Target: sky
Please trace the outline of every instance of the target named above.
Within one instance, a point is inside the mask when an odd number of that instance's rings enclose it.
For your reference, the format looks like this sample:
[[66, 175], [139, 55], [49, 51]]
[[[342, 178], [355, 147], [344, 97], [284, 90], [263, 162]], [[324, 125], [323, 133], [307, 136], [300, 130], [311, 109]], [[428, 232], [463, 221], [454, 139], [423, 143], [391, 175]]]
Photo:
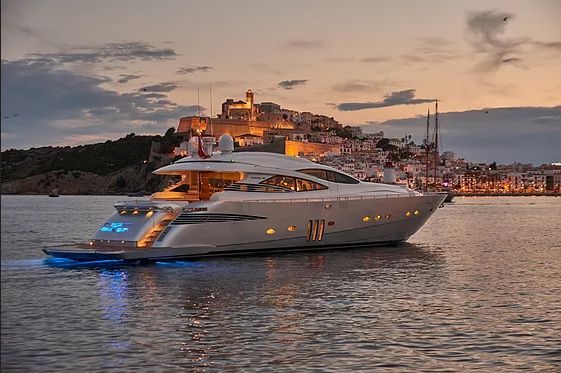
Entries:
[[225, 98], [243, 99], [246, 89], [254, 90], [257, 102], [272, 101], [286, 108], [329, 115], [346, 125], [362, 125], [365, 131], [384, 131], [387, 136], [402, 137], [410, 133], [419, 143], [424, 132], [427, 109], [434, 111], [434, 102], [438, 99], [443, 150], [452, 150], [461, 157], [476, 162], [529, 162], [537, 164], [561, 160], [561, 21], [561, 0], [519, 1], [370, 0], [322, 1], [229, 1], [65, 0], [1, 0], [1, 129], [2, 149], [91, 143], [115, 139], [127, 133], [160, 134], [177, 125], [180, 116], [217, 113]]

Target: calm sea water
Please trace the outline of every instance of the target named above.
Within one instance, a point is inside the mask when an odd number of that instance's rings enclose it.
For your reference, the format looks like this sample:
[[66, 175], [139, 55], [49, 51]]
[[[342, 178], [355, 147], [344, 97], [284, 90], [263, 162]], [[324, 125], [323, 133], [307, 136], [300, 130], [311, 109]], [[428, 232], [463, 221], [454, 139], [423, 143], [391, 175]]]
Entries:
[[47, 259], [40, 250], [41, 246], [86, 240], [106, 217], [119, 197], [82, 197], [1, 196], [1, 371], [107, 371], [230, 371], [368, 371], [379, 370], [412, 371], [560, 371], [561, 362], [561, 198], [461, 198], [437, 211], [425, 227], [401, 247], [360, 249], [132, 265], [109, 263], [102, 265], [74, 265], [64, 260]]

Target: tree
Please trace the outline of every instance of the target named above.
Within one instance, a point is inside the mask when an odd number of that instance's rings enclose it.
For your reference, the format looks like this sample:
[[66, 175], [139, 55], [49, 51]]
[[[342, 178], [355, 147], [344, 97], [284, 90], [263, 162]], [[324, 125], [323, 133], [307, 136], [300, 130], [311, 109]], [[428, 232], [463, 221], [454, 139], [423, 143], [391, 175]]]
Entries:
[[390, 151], [395, 152], [398, 148], [394, 145], [390, 145], [389, 142], [390, 140], [387, 138], [381, 138], [376, 145], [377, 148], [381, 148], [384, 151]]
[[166, 137], [170, 137], [170, 136], [174, 135], [175, 131], [175, 127], [171, 127], [166, 131], [164, 136]]

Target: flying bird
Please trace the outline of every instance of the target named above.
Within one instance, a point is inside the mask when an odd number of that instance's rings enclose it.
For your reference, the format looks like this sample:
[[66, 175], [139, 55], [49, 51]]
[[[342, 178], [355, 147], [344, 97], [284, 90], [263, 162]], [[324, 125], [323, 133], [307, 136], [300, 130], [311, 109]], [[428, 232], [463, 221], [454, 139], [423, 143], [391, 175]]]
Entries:
[[490, 112], [487, 110], [486, 109], [485, 114], [488, 114]]
[[503, 20], [504, 21], [506, 22], [508, 19], [508, 17], [504, 17]]
[[146, 88], [142, 88], [143, 93], [144, 92], [147, 92], [147, 89]]
[[8, 116], [4, 116], [4, 119], [8, 119], [10, 117]]
[[18, 113], [14, 114], [14, 117], [19, 117], [20, 115], [21, 114]]

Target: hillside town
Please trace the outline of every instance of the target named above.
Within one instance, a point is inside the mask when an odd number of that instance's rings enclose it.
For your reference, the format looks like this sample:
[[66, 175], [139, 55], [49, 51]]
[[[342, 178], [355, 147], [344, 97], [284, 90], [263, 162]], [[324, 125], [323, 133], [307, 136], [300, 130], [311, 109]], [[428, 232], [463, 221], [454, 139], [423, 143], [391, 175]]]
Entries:
[[175, 135], [183, 141], [174, 151], [175, 156], [187, 155], [187, 139], [193, 135], [200, 135], [205, 143], [215, 142], [223, 133], [232, 135], [238, 149], [246, 151], [268, 151], [301, 157], [342, 170], [360, 180], [401, 184], [415, 189], [448, 190], [460, 195], [480, 194], [538, 194], [559, 193], [561, 189], [561, 163], [543, 164], [539, 166], [516, 163], [508, 165], [498, 165], [494, 163], [475, 163], [462, 158], [451, 151], [441, 151], [426, 138], [418, 145], [409, 134], [399, 138], [386, 138], [383, 131], [363, 134], [361, 126], [344, 126], [332, 117], [286, 109], [275, 103], [269, 102], [256, 103], [254, 93], [248, 89], [245, 101], [228, 99], [223, 103], [221, 113], [214, 117], [192, 116], [181, 118]]

